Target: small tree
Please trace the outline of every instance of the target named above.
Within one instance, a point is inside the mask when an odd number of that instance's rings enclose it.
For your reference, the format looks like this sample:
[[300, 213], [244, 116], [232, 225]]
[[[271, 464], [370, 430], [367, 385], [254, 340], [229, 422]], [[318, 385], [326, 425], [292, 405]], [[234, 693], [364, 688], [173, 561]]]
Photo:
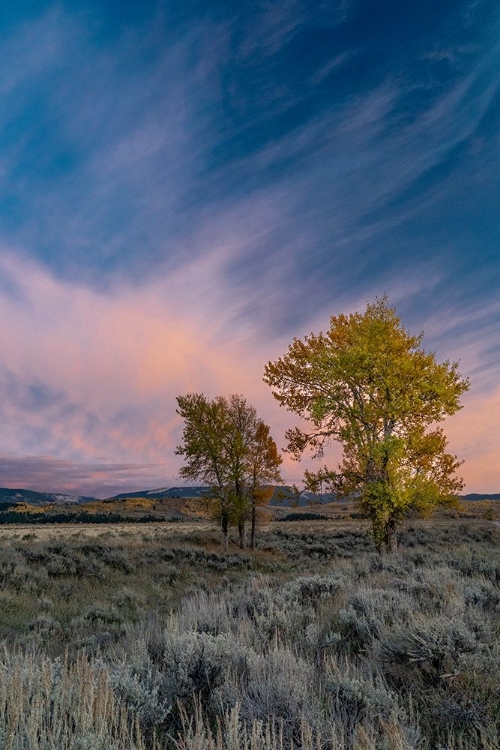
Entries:
[[184, 456], [185, 464], [179, 471], [182, 477], [209, 485], [211, 489], [210, 497], [215, 501], [220, 519], [224, 544], [227, 548], [229, 524], [234, 523], [238, 526], [240, 546], [244, 547], [245, 523], [250, 513], [252, 518], [252, 546], [255, 539], [255, 525], [254, 508], [259, 499], [264, 497], [262, 493], [262, 484], [269, 479], [280, 480], [278, 468], [281, 458], [264, 422], [257, 418], [256, 410], [240, 395], [232, 395], [228, 398], [220, 396], [212, 400], [208, 399], [202, 394], [190, 394], [177, 397], [178, 408], [177, 413], [184, 419], [183, 444], [177, 447], [176, 454]]
[[177, 397], [178, 408], [177, 412], [184, 420], [183, 445], [177, 447], [175, 453], [184, 456], [186, 463], [179, 472], [182, 477], [203, 483], [211, 487], [211, 496], [217, 503], [220, 514], [221, 529], [225, 546], [227, 546], [231, 500], [231, 488], [228, 477], [228, 470], [223, 438], [230, 428], [227, 417], [227, 405], [225, 399], [219, 397], [211, 401], [202, 394], [195, 394]]
[[343, 445], [343, 459], [336, 473], [322, 468], [317, 477], [339, 496], [355, 498], [362, 511], [370, 517], [375, 541], [379, 549], [396, 550], [396, 528], [399, 521], [411, 512], [429, 513], [440, 503], [452, 502], [464, 483], [454, 475], [461, 462], [445, 451], [447, 443], [443, 431], [434, 425], [460, 409], [460, 397], [469, 387], [469, 381], [459, 376], [457, 363], [437, 363], [434, 355], [421, 349], [422, 334], [415, 336], [408, 334], [385, 296], [366, 307], [365, 313], [332, 317], [328, 333], [311, 334], [302, 341], [295, 339], [284, 356], [266, 366], [264, 379], [271, 387], [279, 403], [313, 424], [311, 433], [297, 428], [287, 431], [288, 449], [298, 460], [308, 446], [316, 457], [322, 457], [325, 444], [332, 439]]

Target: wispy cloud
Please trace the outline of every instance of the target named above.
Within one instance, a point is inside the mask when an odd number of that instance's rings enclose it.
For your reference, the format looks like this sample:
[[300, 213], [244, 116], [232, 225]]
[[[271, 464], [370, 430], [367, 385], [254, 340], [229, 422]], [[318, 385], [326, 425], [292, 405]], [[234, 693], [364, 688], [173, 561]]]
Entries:
[[137, 287], [120, 286], [105, 294], [71, 282], [62, 282], [35, 263], [5, 254], [0, 258], [2, 276], [19, 291], [16, 299], [10, 295], [0, 296], [0, 316], [10, 324], [0, 330], [0, 346], [3, 352], [0, 380], [2, 430], [0, 448], [4, 453], [58, 456], [64, 461], [90, 463], [105, 455], [110, 463], [155, 464], [154, 477], [174, 475], [179, 465], [173, 451], [180, 436], [180, 423], [175, 414], [175, 396], [191, 391], [202, 391], [211, 395], [239, 391], [271, 413], [274, 408], [261, 380], [266, 345], [248, 325], [233, 329], [234, 309], [220, 280], [221, 258], [216, 253], [161, 280], [150, 283], [137, 294]]
[[[96, 284], [117, 274], [143, 277], [159, 266], [177, 262], [176, 251], [170, 244], [179, 231], [178, 221], [201, 166], [199, 155], [205, 140], [210, 138], [210, 125], [203, 110], [212, 85], [210, 67], [192, 62], [193, 49], [208, 47], [201, 26], [186, 32], [173, 43], [149, 48], [152, 41], [138, 29], [118, 39], [111, 48], [102, 49], [84, 22], [85, 16], [51, 12], [31, 24], [26, 24], [13, 42], [35, 62], [13, 73], [7, 65], [4, 88], [19, 102], [0, 132], [5, 169], [4, 194], [14, 205], [18, 221], [13, 224], [10, 239], [30, 251], [43, 249], [44, 259], [59, 273], [78, 276]], [[9, 55], [10, 43], [0, 53]]]
[[[22, 136], [2, 149], [12, 168], [5, 181], [18, 196], [23, 191], [30, 203], [18, 203], [19, 221], [9, 234], [9, 242], [41, 256], [57, 272], [97, 285], [112, 282], [115, 277], [143, 279], [172, 268], [227, 241], [225, 234], [241, 236], [227, 265], [230, 282], [248, 291], [247, 278], [260, 293], [258, 307], [272, 324], [293, 325], [295, 304], [283, 295], [281, 316], [265, 304], [278, 287], [305, 284], [306, 314], [317, 311], [348, 282], [364, 285], [390, 266], [406, 269], [420, 253], [428, 262], [441, 248], [426, 232], [416, 243], [411, 228], [433, 222], [434, 206], [452, 196], [460, 164], [450, 170], [447, 161], [459, 146], [472, 138], [498, 93], [498, 42], [491, 38], [481, 54], [470, 59], [468, 69], [417, 111], [407, 103], [418, 82], [397, 70], [368, 90], [337, 99], [332, 88], [333, 107], [322, 103], [319, 111], [284, 130], [270, 128], [269, 111], [253, 99], [248, 117], [253, 129], [238, 121], [230, 134], [221, 127], [228, 105], [222, 78], [242, 47], [231, 41], [232, 24], [212, 25], [210, 42], [201, 25], [190, 24], [182, 35], [152, 46], [149, 26], [133, 29], [103, 49], [84, 23], [85, 16], [53, 12], [22, 29], [21, 48], [31, 39], [33, 58], [47, 60], [39, 69], [27, 66], [27, 74], [7, 77], [13, 91], [37, 92], [42, 106], [37, 118], [21, 128]], [[290, 39], [309, 27], [315, 15], [296, 2], [266, 27], [274, 60]], [[31, 145], [30, 180], [13, 168], [27, 140]], [[298, 86], [296, 91], [287, 87], [286, 107], [300, 108], [311, 93]], [[322, 61], [316, 73], [350, 61], [353, 50], [345, 50]], [[243, 28], [248, 45], [261, 26], [251, 14]], [[239, 146], [234, 152], [224, 150], [237, 133]], [[436, 168], [445, 170], [438, 181], [428, 178]], [[37, 129], [47, 130], [49, 138], [33, 139]]]

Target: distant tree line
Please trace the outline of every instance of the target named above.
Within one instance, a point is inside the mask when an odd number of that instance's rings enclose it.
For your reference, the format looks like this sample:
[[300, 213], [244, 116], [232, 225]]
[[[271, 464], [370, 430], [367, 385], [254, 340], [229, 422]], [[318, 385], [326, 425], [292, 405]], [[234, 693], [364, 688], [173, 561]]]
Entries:
[[168, 519], [149, 514], [138, 516], [128, 516], [118, 513], [89, 513], [85, 512], [67, 513], [50, 513], [38, 512], [31, 513], [12, 511], [0, 511], [0, 525], [11, 524], [34, 524], [38, 525], [43, 524], [88, 524], [151, 523], [155, 523], [179, 520], [175, 518]]

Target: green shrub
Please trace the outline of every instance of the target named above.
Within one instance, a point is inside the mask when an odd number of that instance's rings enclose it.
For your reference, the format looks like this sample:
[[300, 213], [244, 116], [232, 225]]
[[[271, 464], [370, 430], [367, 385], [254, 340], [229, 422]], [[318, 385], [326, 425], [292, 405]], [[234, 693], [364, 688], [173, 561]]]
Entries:
[[294, 512], [290, 513], [283, 517], [276, 519], [280, 522], [303, 521], [318, 521], [331, 520], [330, 517], [323, 514], [311, 512], [304, 511], [302, 512]]

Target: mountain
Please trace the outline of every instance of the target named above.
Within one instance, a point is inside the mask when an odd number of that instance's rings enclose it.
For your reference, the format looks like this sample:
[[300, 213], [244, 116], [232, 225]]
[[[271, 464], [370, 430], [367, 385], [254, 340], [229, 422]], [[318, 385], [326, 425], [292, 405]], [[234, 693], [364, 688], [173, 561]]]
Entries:
[[46, 493], [23, 489], [0, 488], [0, 502], [5, 503], [27, 503], [31, 505], [42, 506], [51, 504], [64, 505], [69, 505], [80, 504], [94, 501], [95, 498], [83, 496], [75, 496], [58, 493]]
[[500, 500], [500, 494], [484, 494], [472, 493], [465, 495], [461, 496], [461, 500], [462, 499], [470, 501], [487, 500]]
[[[36, 506], [57, 505], [75, 505], [96, 502], [97, 498], [85, 496], [76, 496], [59, 493], [47, 493], [24, 489], [0, 488], [0, 503], [8, 504], [25, 503]], [[200, 498], [208, 494], [211, 489], [207, 486], [173, 486], [173, 487], [144, 490], [119, 494], [107, 499], [117, 501], [142, 498], [152, 500], [156, 500]], [[275, 486], [274, 494], [270, 501], [270, 506], [285, 507], [294, 505], [305, 506], [311, 503], [318, 503], [323, 504], [335, 502], [336, 498], [333, 494], [326, 493], [321, 496], [310, 492], [302, 492], [297, 501], [297, 497], [290, 486]], [[473, 494], [463, 495], [461, 499], [470, 501], [481, 500], [500, 500], [500, 494]]]
[[[199, 498], [209, 494], [210, 490], [209, 486], [189, 486], [185, 487], [174, 487], [127, 493], [122, 493], [114, 496], [109, 500], [124, 500], [138, 498], [146, 498], [154, 500]], [[302, 506], [312, 503], [328, 503], [335, 501], [335, 496], [330, 494], [325, 494], [321, 497], [310, 492], [302, 492], [296, 504], [296, 495], [290, 486], [276, 486], [274, 489], [274, 494], [270, 501], [270, 505], [275, 506], [290, 506], [295, 504]]]
[[121, 493], [110, 498], [110, 500], [124, 500], [138, 498], [147, 498], [152, 500], [193, 498], [202, 497], [210, 492], [209, 486], [190, 486], [188, 487], [176, 487], [147, 490], [125, 493]]

